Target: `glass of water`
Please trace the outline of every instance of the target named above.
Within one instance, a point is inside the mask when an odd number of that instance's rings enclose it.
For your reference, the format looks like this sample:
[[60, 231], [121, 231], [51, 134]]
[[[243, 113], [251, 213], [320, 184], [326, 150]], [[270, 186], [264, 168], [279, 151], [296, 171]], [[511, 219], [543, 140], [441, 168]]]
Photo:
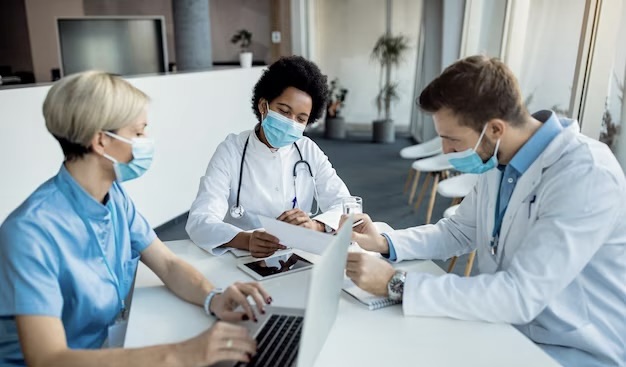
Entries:
[[350, 214], [358, 214], [363, 213], [362, 198], [355, 196], [346, 197], [342, 198], [343, 214], [349, 215]]

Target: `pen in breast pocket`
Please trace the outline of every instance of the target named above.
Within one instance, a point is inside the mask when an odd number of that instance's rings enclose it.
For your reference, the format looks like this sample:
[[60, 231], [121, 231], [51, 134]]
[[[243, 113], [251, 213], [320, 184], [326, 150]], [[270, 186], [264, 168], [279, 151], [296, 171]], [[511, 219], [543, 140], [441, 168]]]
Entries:
[[532, 199], [529, 202], [529, 207], [528, 216], [529, 220], [531, 216], [531, 211], [532, 205], [535, 201], [536, 199], [536, 195], [533, 195]]

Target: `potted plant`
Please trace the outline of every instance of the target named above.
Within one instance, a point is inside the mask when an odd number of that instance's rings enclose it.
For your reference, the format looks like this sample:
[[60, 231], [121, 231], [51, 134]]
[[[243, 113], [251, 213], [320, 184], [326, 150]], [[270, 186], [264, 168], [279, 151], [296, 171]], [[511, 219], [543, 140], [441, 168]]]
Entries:
[[399, 98], [398, 89], [398, 83], [391, 80], [392, 69], [398, 66], [403, 61], [405, 52], [409, 49], [409, 41], [408, 37], [401, 35], [396, 36], [386, 33], [378, 39], [372, 51], [371, 57], [379, 63], [380, 67], [379, 88], [379, 92], [376, 98], [376, 104], [378, 112], [378, 119], [373, 122], [373, 141], [379, 142], [391, 143], [395, 141], [395, 131], [391, 114], [391, 103]]
[[336, 78], [331, 81], [328, 93], [328, 97], [326, 109], [325, 130], [325, 138], [332, 139], [344, 139], [346, 136], [346, 126], [344, 118], [339, 115], [343, 107], [348, 90], [340, 85], [339, 79]]
[[241, 29], [233, 35], [231, 39], [231, 43], [235, 44], [239, 44], [240, 50], [240, 54], [239, 56], [240, 60], [240, 64], [242, 68], [250, 68], [252, 64], [252, 59], [253, 55], [249, 48], [251, 44], [252, 33], [245, 29]]

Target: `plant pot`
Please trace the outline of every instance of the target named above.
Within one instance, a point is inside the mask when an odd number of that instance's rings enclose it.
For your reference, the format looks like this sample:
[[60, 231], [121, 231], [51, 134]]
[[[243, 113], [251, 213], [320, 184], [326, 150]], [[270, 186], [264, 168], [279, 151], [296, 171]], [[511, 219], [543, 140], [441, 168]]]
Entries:
[[325, 121], [325, 126], [324, 137], [328, 139], [346, 139], [346, 125], [345, 121], [343, 117], [327, 117]]
[[250, 68], [252, 65], [252, 59], [253, 55], [252, 52], [241, 52], [239, 56], [240, 60], [240, 64], [242, 68]]
[[377, 143], [391, 143], [395, 142], [395, 127], [392, 120], [375, 120], [373, 123], [373, 141]]

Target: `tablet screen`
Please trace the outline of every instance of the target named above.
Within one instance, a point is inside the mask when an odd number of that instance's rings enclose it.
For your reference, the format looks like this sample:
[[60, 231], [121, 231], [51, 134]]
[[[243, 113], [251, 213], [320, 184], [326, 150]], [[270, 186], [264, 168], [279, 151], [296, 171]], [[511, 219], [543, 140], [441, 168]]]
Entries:
[[265, 259], [244, 264], [248, 268], [263, 277], [281, 273], [285, 273], [293, 270], [300, 269], [312, 266], [313, 264], [307, 260], [295, 254], [290, 253], [282, 255], [276, 256]]

